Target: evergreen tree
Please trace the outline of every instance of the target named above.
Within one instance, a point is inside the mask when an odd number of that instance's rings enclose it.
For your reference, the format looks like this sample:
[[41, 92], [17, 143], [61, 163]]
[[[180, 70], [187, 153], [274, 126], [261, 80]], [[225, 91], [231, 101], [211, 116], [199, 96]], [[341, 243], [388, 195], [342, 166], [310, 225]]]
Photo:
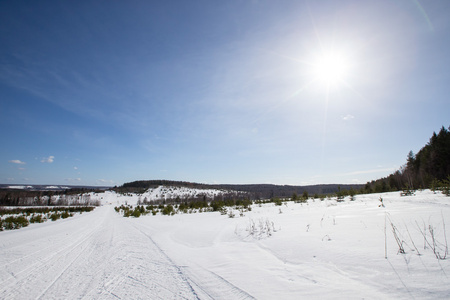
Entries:
[[435, 187], [437, 182], [444, 182], [450, 174], [450, 129], [442, 127], [437, 135], [435, 131], [427, 144], [415, 155], [412, 150], [408, 154], [406, 164], [398, 170], [386, 178], [379, 179], [370, 183], [368, 182], [364, 188], [365, 192], [378, 191], [398, 190], [405, 188], [409, 190], [421, 188], [428, 188]]

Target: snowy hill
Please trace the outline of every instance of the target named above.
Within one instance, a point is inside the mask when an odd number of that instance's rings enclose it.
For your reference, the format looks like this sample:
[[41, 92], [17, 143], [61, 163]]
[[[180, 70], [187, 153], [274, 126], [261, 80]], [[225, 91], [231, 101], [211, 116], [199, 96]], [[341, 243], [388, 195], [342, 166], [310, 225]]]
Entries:
[[149, 201], [154, 200], [166, 199], [165, 200], [180, 198], [180, 199], [191, 198], [196, 198], [204, 196], [208, 198], [212, 198], [219, 195], [229, 194], [230, 193], [237, 194], [237, 192], [227, 191], [228, 190], [208, 189], [202, 189], [182, 187], [168, 186], [160, 186], [156, 188], [151, 188], [143, 194], [141, 198], [148, 198]]
[[112, 191], [108, 191], [103, 193], [92, 193], [91, 199], [98, 200], [105, 204], [115, 204], [113, 205], [128, 204], [135, 205], [141, 203], [162, 200], [174, 200], [178, 198], [181, 200], [190, 199], [203, 199], [204, 196], [207, 199], [212, 199], [217, 196], [222, 195], [238, 195], [242, 192], [220, 189], [204, 189], [175, 186], [162, 186], [162, 185], [155, 188], [150, 188], [142, 194], [129, 193], [123, 194], [117, 193]]

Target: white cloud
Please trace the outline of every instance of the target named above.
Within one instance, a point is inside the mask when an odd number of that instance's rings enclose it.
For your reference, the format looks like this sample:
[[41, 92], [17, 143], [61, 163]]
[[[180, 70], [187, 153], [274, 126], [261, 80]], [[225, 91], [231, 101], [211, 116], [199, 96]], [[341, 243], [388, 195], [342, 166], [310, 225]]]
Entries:
[[357, 171], [341, 174], [344, 175], [353, 175], [368, 174], [382, 172], [395, 172], [395, 168], [382, 168], [384, 169], [380, 169], [362, 170]]
[[352, 115], [348, 114], [347, 115], [342, 117], [343, 120], [346, 121], [356, 118]]
[[55, 156], [54, 158], [54, 156], [50, 156], [46, 158], [42, 158], [41, 162], [44, 163], [53, 163], [54, 161]]
[[27, 164], [25, 162], [18, 160], [9, 160], [10, 163], [19, 164]]
[[81, 178], [65, 178], [64, 180], [67, 182], [71, 183], [76, 182], [81, 182]]
[[78, 170], [78, 166], [77, 168], [75, 165], [74, 170]]
[[103, 184], [112, 184], [115, 182], [112, 180], [98, 179], [97, 182]]

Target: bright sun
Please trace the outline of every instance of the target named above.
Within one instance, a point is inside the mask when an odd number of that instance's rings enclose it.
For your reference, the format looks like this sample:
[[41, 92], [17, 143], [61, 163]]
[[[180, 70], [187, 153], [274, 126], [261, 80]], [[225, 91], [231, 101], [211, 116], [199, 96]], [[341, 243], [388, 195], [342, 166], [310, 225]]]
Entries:
[[339, 85], [339, 84], [344, 82], [347, 75], [348, 69], [348, 63], [344, 56], [334, 53], [327, 53], [329, 54], [324, 54], [316, 58], [315, 62], [313, 65], [314, 75], [315, 79], [328, 87]]

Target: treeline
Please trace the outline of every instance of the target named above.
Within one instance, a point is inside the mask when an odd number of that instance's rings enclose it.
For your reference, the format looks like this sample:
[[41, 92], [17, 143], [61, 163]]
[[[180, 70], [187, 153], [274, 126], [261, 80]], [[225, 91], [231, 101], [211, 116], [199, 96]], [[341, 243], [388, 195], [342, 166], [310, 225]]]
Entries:
[[70, 205], [79, 206], [96, 206], [100, 205], [99, 201], [91, 199], [90, 192], [99, 192], [99, 190], [79, 189], [69, 189], [62, 191], [36, 191], [24, 190], [4, 189], [0, 189], [0, 206], [66, 206]]
[[429, 188], [434, 190], [438, 188], [447, 189], [450, 184], [450, 129], [442, 127], [438, 134], [434, 132], [428, 143], [415, 155], [411, 150], [408, 155], [406, 163], [398, 170], [386, 177], [367, 183], [364, 187], [363, 191], [367, 193], [376, 192], [383, 192], [405, 190], [412, 190]]
[[162, 185], [163, 186], [176, 186], [180, 187], [197, 188], [201, 189], [205, 188], [210, 188], [210, 185], [199, 183], [195, 183], [182, 181], [164, 180], [138, 180], [140, 181], [135, 181], [127, 183], [125, 183], [120, 187], [123, 188], [140, 188], [142, 189], [155, 188]]
[[201, 189], [212, 189], [236, 191], [245, 193], [244, 197], [256, 200], [261, 199], [269, 199], [275, 197], [285, 198], [286, 197], [290, 197], [294, 194], [302, 194], [305, 192], [312, 195], [316, 194], [323, 195], [335, 194], [341, 190], [350, 190], [352, 189], [359, 190], [365, 186], [361, 184], [327, 184], [304, 186], [283, 185], [265, 184], [205, 184], [179, 181], [161, 180], [141, 180], [123, 184], [121, 187], [115, 187], [114, 190], [121, 193], [143, 193], [150, 188], [155, 188], [159, 186], [171, 186], [192, 188]]
[[295, 194], [300, 195], [304, 194], [315, 195], [332, 195], [337, 193], [342, 190], [349, 190], [353, 189], [358, 190], [365, 185], [359, 184], [324, 184], [304, 186], [283, 185], [263, 184], [250, 184], [248, 185], [221, 185], [221, 188], [226, 189], [230, 189], [247, 192], [251, 194], [253, 199], [270, 199], [275, 197], [284, 198], [288, 198]]
[[169, 186], [182, 187], [202, 189], [208, 189], [212, 188], [211, 185], [204, 184], [200, 183], [196, 183], [180, 181], [164, 180], [141, 180], [137, 181], [126, 183], [119, 187], [114, 187], [113, 190], [119, 193], [143, 193], [150, 188], [156, 188], [160, 186]]

